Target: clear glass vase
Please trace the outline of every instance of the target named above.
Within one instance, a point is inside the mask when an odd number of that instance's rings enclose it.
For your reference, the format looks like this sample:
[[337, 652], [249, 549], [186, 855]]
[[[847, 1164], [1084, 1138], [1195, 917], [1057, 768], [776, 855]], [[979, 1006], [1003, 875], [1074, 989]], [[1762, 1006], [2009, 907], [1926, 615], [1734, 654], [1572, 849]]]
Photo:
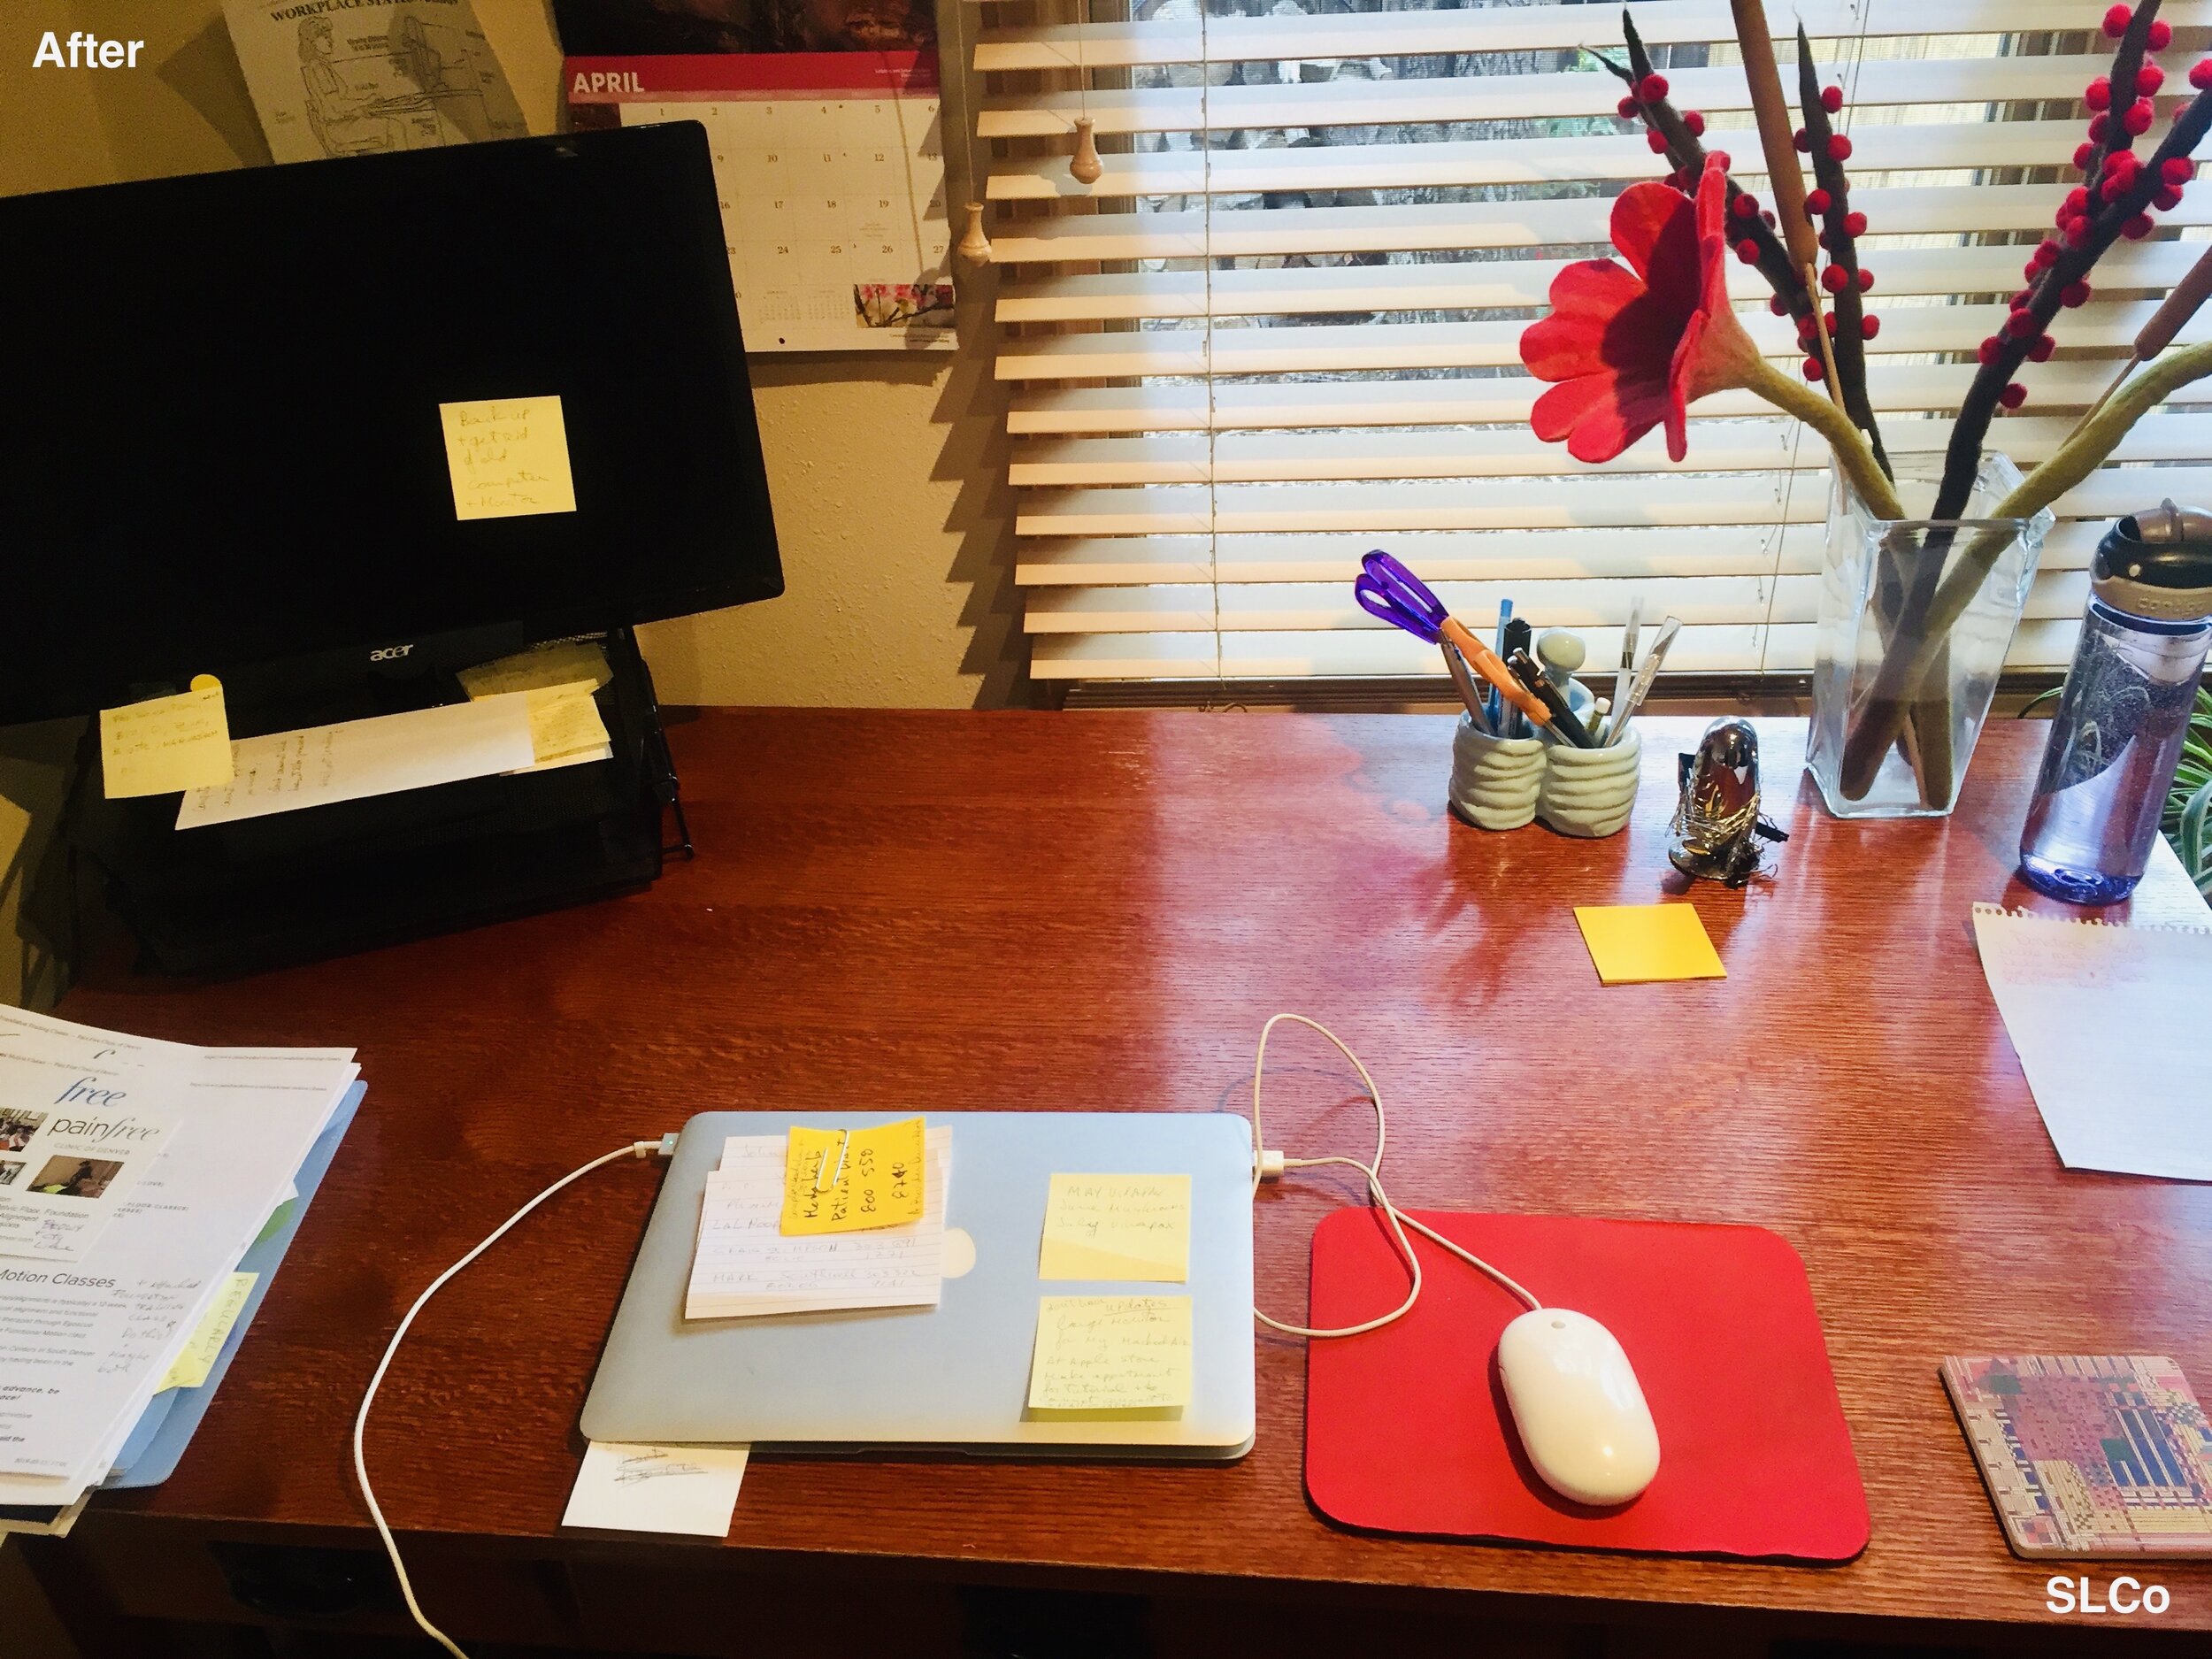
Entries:
[[[2017, 468], [2002, 454], [1985, 456], [1963, 517], [1955, 520], [1882, 519], [1863, 504], [1843, 475], [1833, 470], [1817, 616], [1812, 719], [1806, 761], [1829, 812], [1839, 818], [1941, 816], [1951, 810], [1982, 727], [2053, 518], [2047, 508], [2029, 519], [1988, 516], [2022, 480]], [[1894, 488], [1908, 511], [1933, 505], [1942, 457], [1901, 458]]]

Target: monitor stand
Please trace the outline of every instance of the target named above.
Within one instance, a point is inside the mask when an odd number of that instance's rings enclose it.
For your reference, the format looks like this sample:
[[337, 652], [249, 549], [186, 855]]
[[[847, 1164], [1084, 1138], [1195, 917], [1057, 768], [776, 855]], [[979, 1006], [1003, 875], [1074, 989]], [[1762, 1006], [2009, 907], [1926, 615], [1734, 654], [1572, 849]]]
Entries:
[[[336, 956], [641, 889], [658, 878], [665, 852], [692, 850], [649, 672], [627, 628], [603, 636], [612, 679], [596, 695], [614, 751], [611, 759], [510, 776], [490, 776], [178, 832], [176, 795], [111, 801], [101, 795], [96, 722], [89, 726], [63, 830], [74, 851], [100, 872], [109, 902], [137, 939], [142, 972], [222, 976]], [[405, 659], [369, 664], [362, 652], [235, 670], [224, 680], [233, 735], [243, 737], [463, 700], [455, 670], [523, 646], [520, 634], [483, 631], [421, 641]], [[674, 808], [678, 844], [663, 846], [663, 807]]]

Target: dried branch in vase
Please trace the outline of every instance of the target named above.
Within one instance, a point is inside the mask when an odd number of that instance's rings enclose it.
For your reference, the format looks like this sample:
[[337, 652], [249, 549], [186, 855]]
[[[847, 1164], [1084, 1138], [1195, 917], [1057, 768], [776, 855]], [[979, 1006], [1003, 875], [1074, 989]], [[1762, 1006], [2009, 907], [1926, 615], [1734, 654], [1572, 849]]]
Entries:
[[[1820, 243], [1829, 260], [1821, 282], [1831, 296], [1827, 324], [1845, 409], [1867, 437], [1877, 461], [1886, 474], [1895, 476], [1884, 448], [1867, 386], [1864, 343], [1878, 334], [1878, 319], [1863, 309], [1863, 295], [1872, 288], [1873, 272], [1860, 267], [1855, 238], [1868, 228], [1866, 215], [1849, 207], [1844, 164], [1852, 152], [1848, 137], [1833, 131], [1830, 118], [1843, 109], [1841, 87], [1821, 88], [1809, 42], [1801, 22], [1798, 34], [1800, 100], [1804, 120], [1798, 145], [1812, 160], [1816, 187], [1806, 198], [1808, 211], [1821, 221]], [[1811, 353], [1818, 345], [1801, 322], [1801, 343]], [[1809, 380], [1819, 373], [1816, 358], [1809, 355], [1803, 373]]]

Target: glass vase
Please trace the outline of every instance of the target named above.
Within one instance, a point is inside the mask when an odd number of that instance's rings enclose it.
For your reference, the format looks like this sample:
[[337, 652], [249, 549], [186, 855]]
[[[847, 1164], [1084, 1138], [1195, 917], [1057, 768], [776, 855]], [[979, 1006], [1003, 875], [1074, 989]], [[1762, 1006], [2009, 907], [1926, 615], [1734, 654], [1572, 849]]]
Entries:
[[[1829, 812], [1842, 818], [1940, 816], [1951, 811], [1990, 705], [2053, 519], [2047, 508], [2029, 518], [1993, 517], [1993, 510], [2022, 480], [2009, 458], [1992, 453], [1982, 461], [1963, 516], [1954, 520], [1878, 518], [1832, 467], [1818, 609], [1808, 765]], [[1939, 483], [1940, 454], [1900, 459], [1894, 488], [1908, 511], [1932, 506]]]

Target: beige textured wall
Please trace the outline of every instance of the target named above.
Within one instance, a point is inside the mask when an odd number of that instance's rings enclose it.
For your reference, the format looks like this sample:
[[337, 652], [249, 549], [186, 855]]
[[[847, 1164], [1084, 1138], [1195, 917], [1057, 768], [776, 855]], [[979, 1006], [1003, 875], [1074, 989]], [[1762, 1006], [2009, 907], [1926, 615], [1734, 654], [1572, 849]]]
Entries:
[[[1002, 394], [989, 377], [980, 309], [964, 311], [962, 350], [926, 359], [820, 355], [754, 357], [751, 365], [788, 591], [771, 603], [657, 625], [641, 636], [667, 702], [966, 707], [1023, 703], [1029, 696], [1011, 583]], [[8, 0], [0, 14], [0, 195], [265, 163], [269, 153], [235, 62], [218, 0]], [[57, 804], [67, 733], [0, 731], [0, 1000], [20, 1000], [26, 987], [14, 946], [22, 868], [39, 856]], [[546, 0], [475, 0], [478, 14], [537, 132], [557, 122], [558, 50]], [[48, 28], [148, 42], [137, 72], [30, 69], [39, 35]]]

